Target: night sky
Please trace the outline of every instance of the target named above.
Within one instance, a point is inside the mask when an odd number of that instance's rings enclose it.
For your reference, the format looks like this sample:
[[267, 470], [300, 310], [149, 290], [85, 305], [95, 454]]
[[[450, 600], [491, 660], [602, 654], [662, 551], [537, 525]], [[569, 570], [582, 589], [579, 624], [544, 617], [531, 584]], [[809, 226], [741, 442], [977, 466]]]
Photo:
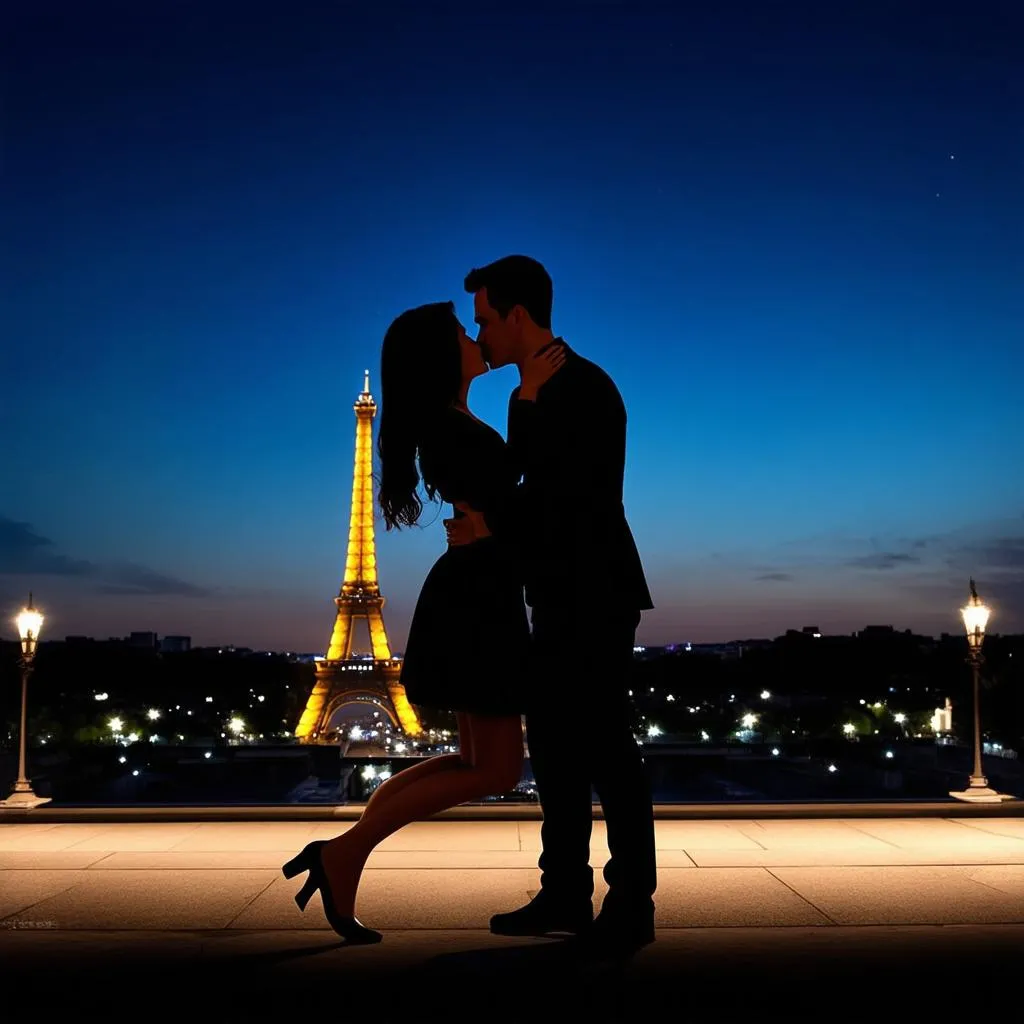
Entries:
[[[47, 617], [44, 636], [189, 633], [194, 642], [322, 652], [329, 639], [347, 535], [357, 394], [367, 366], [376, 394], [380, 339], [392, 318], [414, 304], [453, 299], [468, 326], [473, 306], [461, 283], [468, 269], [514, 251], [540, 258], [555, 279], [554, 330], [616, 379], [630, 413], [625, 504], [655, 595], [637, 638], [648, 644], [770, 636], [809, 624], [838, 633], [881, 622], [934, 634], [956, 630], [970, 574], [994, 607], [993, 631], [1024, 631], [1024, 71], [1024, 14], [1017, 3], [612, 3], [351, 5], [344, 3], [35, 0], [5, 13], [3, 187], [3, 467], [0, 471], [0, 597], [13, 615], [31, 588]], [[440, 508], [426, 509], [424, 529], [377, 535], [385, 617], [394, 646], [401, 651], [419, 583], [445, 543]], [[477, 381], [469, 404], [503, 432], [514, 367]]]

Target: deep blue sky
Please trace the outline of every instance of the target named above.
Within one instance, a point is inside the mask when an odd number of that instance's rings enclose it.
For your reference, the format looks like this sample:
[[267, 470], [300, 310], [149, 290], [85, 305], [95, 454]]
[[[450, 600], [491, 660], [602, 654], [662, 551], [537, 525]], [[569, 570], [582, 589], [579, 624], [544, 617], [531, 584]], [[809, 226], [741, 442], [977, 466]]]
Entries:
[[[1008, 3], [584, 3], [451, 6], [284, 2], [40, 2], [6, 15], [3, 186], [4, 458], [0, 475], [0, 596], [13, 610], [30, 586], [49, 615], [48, 634], [121, 635], [133, 629], [192, 634], [194, 641], [320, 651], [328, 643], [348, 527], [355, 398], [389, 321], [409, 305], [452, 298], [470, 323], [465, 271], [511, 251], [541, 258], [555, 279], [555, 330], [614, 376], [629, 408], [626, 504], [657, 602], [638, 634], [647, 643], [770, 635], [807, 624], [845, 633], [873, 621], [935, 633], [954, 629], [970, 573], [997, 608], [993, 629], [1024, 630], [1024, 295], [1024, 14]], [[401, 650], [418, 584], [445, 541], [429, 510], [422, 530], [379, 536], [379, 558], [390, 636]], [[476, 383], [470, 404], [501, 431], [515, 371], [507, 368]]]

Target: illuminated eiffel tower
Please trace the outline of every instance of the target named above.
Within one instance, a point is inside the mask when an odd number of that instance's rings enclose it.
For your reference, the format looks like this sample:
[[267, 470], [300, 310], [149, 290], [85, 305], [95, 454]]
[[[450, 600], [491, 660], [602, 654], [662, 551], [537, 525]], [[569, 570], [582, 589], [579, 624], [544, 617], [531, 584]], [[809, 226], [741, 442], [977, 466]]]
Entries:
[[[303, 743], [328, 743], [328, 725], [340, 706], [353, 703], [368, 703], [385, 712], [393, 725], [409, 736], [419, 735], [423, 730], [399, 680], [401, 661], [392, 657], [382, 615], [385, 600], [380, 592], [375, 555], [373, 465], [373, 420], [378, 409], [369, 389], [369, 370], [365, 371], [364, 386], [355, 403], [356, 445], [348, 547], [343, 583], [336, 599], [337, 613], [326, 658], [316, 664], [316, 681], [294, 735]], [[366, 622], [373, 660], [352, 658], [355, 626], [358, 621]]]

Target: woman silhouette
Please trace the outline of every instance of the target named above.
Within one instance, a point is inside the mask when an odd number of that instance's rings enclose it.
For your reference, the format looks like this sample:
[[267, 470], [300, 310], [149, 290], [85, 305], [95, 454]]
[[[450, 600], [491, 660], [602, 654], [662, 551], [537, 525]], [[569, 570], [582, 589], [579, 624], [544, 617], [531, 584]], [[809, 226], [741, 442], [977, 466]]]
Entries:
[[[403, 313], [389, 327], [382, 345], [379, 501], [387, 529], [416, 525], [424, 505], [416, 492], [421, 478], [429, 501], [436, 495], [454, 506], [456, 519], [464, 514], [459, 506], [472, 506], [476, 540], [442, 553], [424, 582], [411, 623], [400, 679], [412, 704], [457, 712], [460, 753], [432, 757], [389, 778], [373, 793], [357, 823], [333, 840], [310, 843], [281, 869], [287, 879], [307, 870], [308, 878], [295, 898], [301, 910], [319, 890], [327, 921], [337, 933], [353, 943], [380, 942], [382, 934], [361, 924], [354, 912], [361, 872], [374, 847], [401, 827], [458, 804], [511, 790], [521, 779], [523, 755], [521, 716], [524, 710], [529, 628], [515, 546], [514, 495], [519, 474], [500, 435], [468, 410], [469, 384], [488, 370], [479, 348], [467, 335], [450, 302], [420, 306]], [[555, 347], [538, 354], [523, 368], [524, 382], [539, 388], [563, 363], [564, 349]]]

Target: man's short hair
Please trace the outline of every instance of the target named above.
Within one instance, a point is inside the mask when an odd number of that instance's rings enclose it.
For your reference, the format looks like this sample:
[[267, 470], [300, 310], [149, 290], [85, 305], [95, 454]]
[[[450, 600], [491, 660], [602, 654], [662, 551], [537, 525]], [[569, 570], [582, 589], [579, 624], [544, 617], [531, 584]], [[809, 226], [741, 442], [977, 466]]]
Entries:
[[551, 277], [541, 263], [529, 257], [521, 255], [510, 255], [480, 268], [472, 269], [465, 279], [464, 287], [469, 294], [486, 288], [489, 305], [504, 319], [515, 305], [522, 306], [538, 327], [550, 329], [553, 297], [553, 287]]

